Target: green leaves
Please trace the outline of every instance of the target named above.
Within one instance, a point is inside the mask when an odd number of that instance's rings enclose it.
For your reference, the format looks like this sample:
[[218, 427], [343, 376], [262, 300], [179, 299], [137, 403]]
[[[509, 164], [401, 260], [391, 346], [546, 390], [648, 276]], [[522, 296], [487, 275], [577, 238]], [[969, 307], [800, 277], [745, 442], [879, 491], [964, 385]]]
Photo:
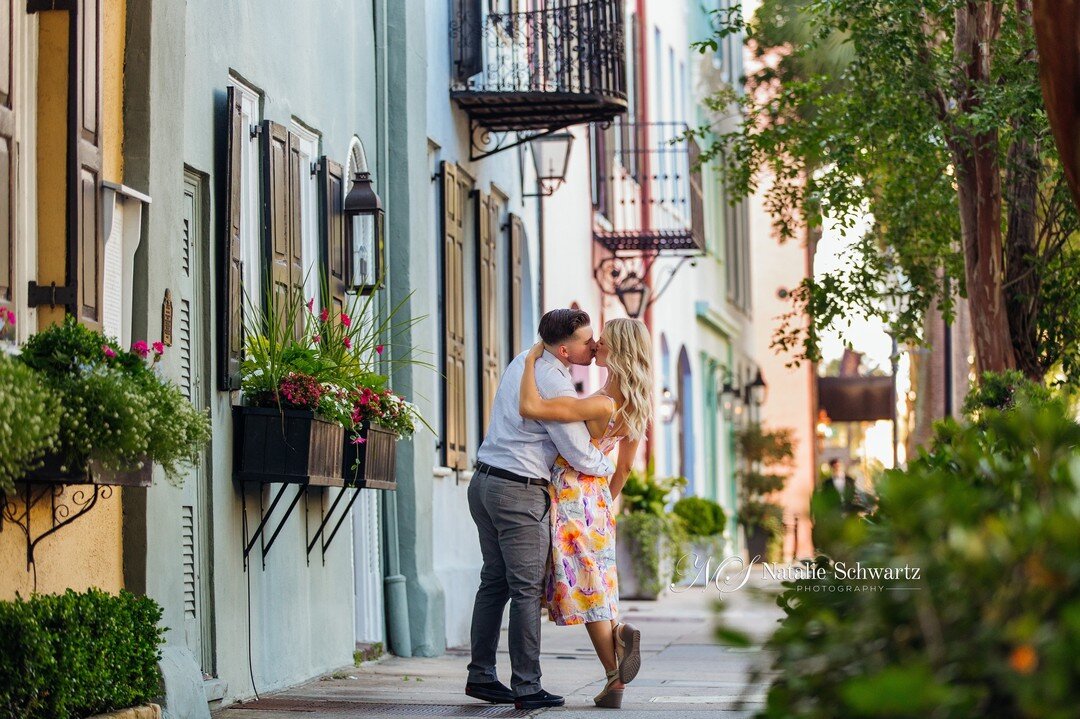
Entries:
[[54, 446], [59, 428], [61, 408], [59, 395], [43, 383], [36, 372], [0, 350], [0, 494], [12, 494], [14, 490], [13, 481], [22, 477], [30, 470], [36, 468], [45, 452]]

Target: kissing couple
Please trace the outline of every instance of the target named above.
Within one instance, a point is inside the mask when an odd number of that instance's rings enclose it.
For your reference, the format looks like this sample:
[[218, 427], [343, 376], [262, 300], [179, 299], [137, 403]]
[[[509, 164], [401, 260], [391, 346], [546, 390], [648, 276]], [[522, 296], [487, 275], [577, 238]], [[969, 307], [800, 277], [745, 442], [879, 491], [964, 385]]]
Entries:
[[[651, 342], [645, 324], [637, 319], [614, 319], [605, 323], [599, 340], [594, 340], [589, 315], [578, 309], [557, 309], [543, 315], [538, 328], [541, 342], [515, 358], [503, 373], [494, 401], [488, 432], [478, 452], [476, 468], [468, 490], [470, 512], [478, 528], [483, 565], [473, 610], [466, 695], [494, 703], [513, 703], [517, 709], [527, 710], [564, 705], [564, 699], [542, 689], [540, 659], [542, 603], [558, 625], [584, 624], [607, 677], [605, 687], [593, 700], [598, 707], [620, 708], [625, 685], [635, 677], [640, 667], [640, 632], [632, 625], [618, 622], [618, 586], [616, 564], [614, 499], [620, 494], [652, 414]], [[578, 398], [568, 367], [593, 363], [607, 369], [606, 385], [588, 398]], [[498, 681], [495, 661], [506, 602], [510, 601], [509, 651], [512, 668], [511, 689]], [[605, 456], [618, 446], [616, 465]]]

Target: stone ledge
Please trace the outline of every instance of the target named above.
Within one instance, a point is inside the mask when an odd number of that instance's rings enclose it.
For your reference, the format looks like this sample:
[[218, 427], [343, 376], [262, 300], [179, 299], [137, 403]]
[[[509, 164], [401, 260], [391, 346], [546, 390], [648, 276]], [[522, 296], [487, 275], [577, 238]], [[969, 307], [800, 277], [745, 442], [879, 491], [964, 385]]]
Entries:
[[133, 707], [104, 714], [97, 715], [89, 719], [162, 719], [162, 712], [160, 706], [156, 704], [148, 704], [140, 706]]

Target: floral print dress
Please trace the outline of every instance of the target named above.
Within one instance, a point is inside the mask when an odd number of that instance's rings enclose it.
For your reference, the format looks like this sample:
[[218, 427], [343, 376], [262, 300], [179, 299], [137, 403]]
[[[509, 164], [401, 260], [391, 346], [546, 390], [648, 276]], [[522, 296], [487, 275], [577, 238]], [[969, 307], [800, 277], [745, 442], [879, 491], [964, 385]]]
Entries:
[[[553, 466], [549, 489], [552, 503], [551, 516], [552, 545], [545, 583], [544, 603], [548, 607], [549, 617], [560, 626], [615, 619], [618, 613], [618, 588], [615, 551], [616, 525], [609, 485], [609, 478], [584, 475], [575, 470], [560, 455]], [[604, 455], [608, 453], [624, 438], [612, 436], [617, 410], [615, 406], [603, 437], [592, 441]]]

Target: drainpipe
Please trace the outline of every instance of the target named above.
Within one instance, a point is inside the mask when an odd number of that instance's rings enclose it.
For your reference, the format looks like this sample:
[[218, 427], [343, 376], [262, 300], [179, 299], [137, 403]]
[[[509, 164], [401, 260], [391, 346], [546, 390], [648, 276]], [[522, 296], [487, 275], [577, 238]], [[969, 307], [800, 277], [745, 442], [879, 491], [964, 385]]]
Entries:
[[[382, 515], [384, 532], [383, 541], [385, 549], [384, 585], [385, 593], [384, 598], [389, 648], [398, 656], [411, 657], [412, 651], [406, 583], [400, 568], [398, 520], [395, 492], [382, 492], [383, 498]], [[387, 69], [387, 0], [377, 0], [373, 3], [376, 56], [376, 150], [379, 175], [383, 180], [383, 187], [389, 186], [389, 147], [387, 122], [388, 96]], [[394, 212], [394, 194], [384, 190], [382, 197], [388, 215]], [[380, 297], [380, 313], [387, 314], [390, 308], [389, 288]]]
[[[634, 118], [638, 147], [642, 149], [640, 172], [644, 181], [641, 188], [642, 195], [641, 208], [641, 228], [649, 228], [651, 223], [650, 201], [651, 189], [648, 179], [651, 175], [649, 145], [650, 139], [646, 123], [650, 117], [648, 100], [649, 88], [648, 39], [650, 34], [647, 29], [646, 0], [636, 0], [636, 11], [638, 19], [638, 56], [630, 60], [637, 63], [641, 71], [634, 76], [641, 78], [640, 87], [636, 89], [638, 116]], [[651, 336], [653, 323], [651, 306], [652, 280], [650, 271], [645, 276], [644, 283], [647, 288], [646, 303], [643, 320]], [[646, 462], [652, 457], [655, 447], [655, 430], [652, 422], [646, 429], [645, 440], [645, 450]]]

